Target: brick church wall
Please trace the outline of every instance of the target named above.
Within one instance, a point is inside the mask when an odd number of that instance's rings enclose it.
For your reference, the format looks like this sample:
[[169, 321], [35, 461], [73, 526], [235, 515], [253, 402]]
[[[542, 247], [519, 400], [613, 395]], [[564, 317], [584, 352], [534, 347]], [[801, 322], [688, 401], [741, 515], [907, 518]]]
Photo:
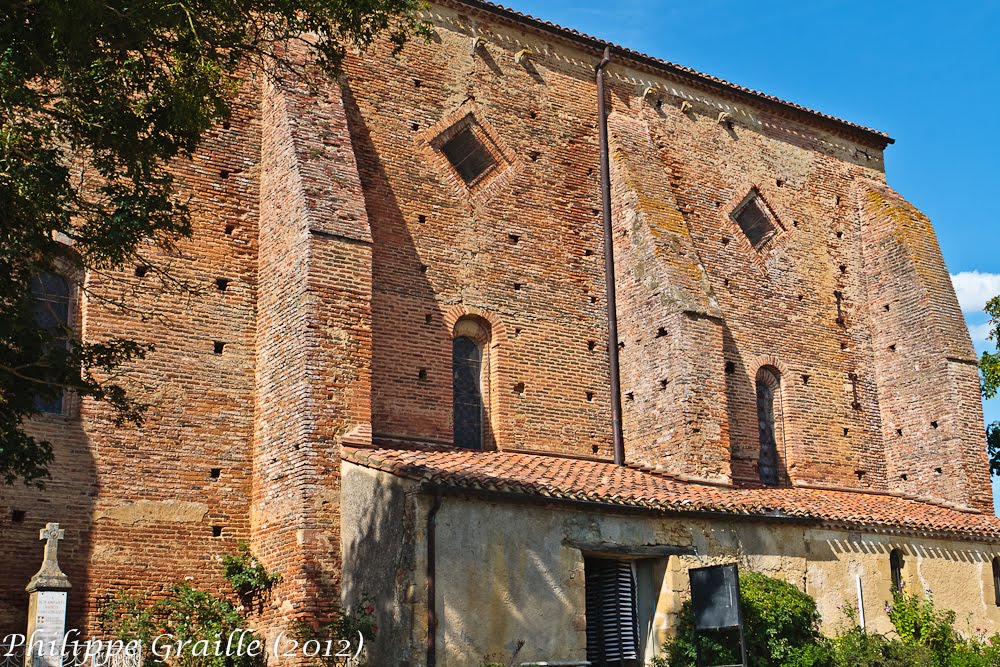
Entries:
[[292, 619], [320, 619], [339, 604], [340, 565], [339, 498], [339, 444], [342, 437], [354, 435], [370, 442], [371, 241], [340, 92], [333, 84], [315, 90], [299, 80], [289, 78], [264, 87], [260, 280], [257, 374], [257, 417], [254, 441], [255, 479], [252, 517], [254, 546], [264, 564], [283, 573], [283, 581], [273, 594], [274, 605], [265, 615], [265, 621], [272, 630]]
[[[434, 40], [410, 45], [395, 59], [387, 45], [348, 63], [345, 92], [373, 239], [372, 412], [374, 437], [380, 441], [409, 440], [436, 443], [451, 442], [451, 323], [463, 312], [478, 314], [495, 324], [488, 352], [497, 409], [491, 416], [497, 447], [610, 457], [605, 308], [601, 246], [592, 63], [579, 60], [523, 66], [513, 63], [514, 45], [525, 36], [504, 25], [490, 25], [490, 45], [471, 54], [471, 18], [442, 8]], [[435, 148], [435, 139], [471, 115], [482, 130], [496, 139], [497, 170], [470, 190]]]
[[883, 417], [888, 476], [893, 488], [915, 495], [930, 495], [991, 512], [993, 507], [983, 436], [983, 420], [975, 353], [969, 337], [929, 220], [885, 185], [861, 183], [857, 186], [856, 203], [862, 222], [862, 244], [867, 267], [867, 314], [874, 340], [874, 367]]
[[[59, 559], [72, 584], [68, 623], [94, 629], [98, 600], [119, 588], [156, 593], [192, 574], [209, 587], [222, 586], [217, 560], [250, 536], [249, 505], [251, 486], [250, 440], [253, 426], [256, 331], [259, 124], [254, 84], [249, 82], [228, 123], [213, 130], [196, 156], [178, 163], [175, 173], [182, 197], [189, 197], [194, 233], [169, 252], [153, 247], [143, 248], [141, 264], [149, 267], [141, 279], [132, 265], [117, 272], [91, 273], [77, 310], [79, 325], [86, 341], [124, 334], [155, 345], [155, 351], [129, 369], [125, 381], [150, 408], [143, 427], [114, 427], [106, 405], [68, 399], [66, 416], [40, 416], [29, 428], [52, 442], [56, 459], [44, 491], [15, 486], [0, 489], [0, 560], [6, 570], [0, 580], [0, 630], [21, 633], [26, 626], [27, 598], [24, 587], [41, 562], [42, 547], [37, 530], [49, 521], [59, 521], [66, 532]], [[117, 308], [111, 300], [127, 299], [128, 309]], [[24, 512], [23, 522], [12, 523], [13, 511]], [[222, 291], [216, 280], [228, 281]]]
[[[451, 338], [466, 319], [487, 330], [487, 447], [612, 459], [594, 68], [598, 51], [488, 10], [446, 0], [430, 9], [435, 35], [392, 56], [388, 43], [348, 58], [343, 80], [310, 87], [289, 77], [268, 85], [249, 80], [236, 112], [176, 174], [194, 213], [194, 234], [170, 253], [150, 248], [146, 277], [127, 267], [115, 275], [92, 275], [78, 313], [87, 340], [124, 332], [158, 346], [148, 360], [130, 369], [128, 380], [152, 407], [144, 427], [113, 428], [106, 408], [85, 401], [65, 417], [41, 417], [31, 427], [54, 440], [57, 458], [47, 490], [0, 488], [0, 561], [9, 565], [0, 587], [0, 627], [14, 632], [24, 626], [27, 581], [40, 561], [39, 526], [57, 520], [68, 530], [60, 559], [73, 584], [70, 623], [93, 624], [96, 599], [117, 588], [158, 589], [186, 576], [219, 588], [218, 558], [248, 539], [264, 562], [286, 577], [264, 619], [270, 631], [295, 618], [320, 618], [337, 606], [341, 592], [339, 444], [345, 443], [448, 445], [452, 438]], [[758, 440], [754, 378], [763, 365], [781, 374], [777, 406], [782, 481], [924, 494], [985, 509], [990, 506], [973, 357], [930, 223], [885, 187], [880, 140], [871, 135], [617, 54], [608, 72], [614, 209], [627, 459], [692, 477], [755, 482]], [[497, 166], [470, 188], [439, 149], [461, 127], [474, 127]], [[754, 191], [780, 232], [758, 252], [730, 215]], [[99, 300], [102, 294], [128, 295], [134, 311], [119, 311]], [[180, 282], [161, 283], [161, 264]], [[519, 64], [514, 55], [526, 47], [535, 54]], [[487, 42], [473, 51], [474, 34]]]

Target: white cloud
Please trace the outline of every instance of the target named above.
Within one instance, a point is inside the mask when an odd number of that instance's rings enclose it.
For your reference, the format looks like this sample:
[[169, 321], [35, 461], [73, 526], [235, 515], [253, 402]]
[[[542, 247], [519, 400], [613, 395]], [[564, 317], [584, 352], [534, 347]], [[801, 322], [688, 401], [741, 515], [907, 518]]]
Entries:
[[951, 276], [952, 280], [962, 311], [967, 313], [982, 312], [988, 300], [1000, 294], [1000, 274], [982, 273], [975, 271], [966, 271]]
[[968, 324], [969, 331], [974, 344], [979, 344], [986, 343], [990, 330], [990, 323], [988, 322], [978, 324]]

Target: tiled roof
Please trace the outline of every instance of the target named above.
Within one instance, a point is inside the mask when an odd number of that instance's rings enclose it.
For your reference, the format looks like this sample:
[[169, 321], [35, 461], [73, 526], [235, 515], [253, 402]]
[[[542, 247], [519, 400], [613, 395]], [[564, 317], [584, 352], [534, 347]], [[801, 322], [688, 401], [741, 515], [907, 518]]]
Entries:
[[355, 464], [442, 487], [490, 491], [545, 498], [584, 501], [667, 512], [715, 512], [734, 515], [797, 518], [837, 525], [923, 533], [945, 533], [960, 539], [1000, 540], [1000, 518], [940, 503], [898, 495], [809, 487], [740, 487], [686, 481], [660, 473], [610, 463], [531, 454], [450, 450], [344, 448], [341, 457]]
[[452, 0], [455, 2], [480, 9], [552, 33], [602, 49], [606, 46], [611, 46], [613, 52], [653, 66], [715, 87], [719, 87], [815, 117], [850, 129], [868, 136], [884, 144], [891, 144], [895, 141], [887, 134], [878, 130], [844, 120], [725, 80], [705, 73], [633, 50], [554, 23], [531, 16], [502, 5], [484, 0]]

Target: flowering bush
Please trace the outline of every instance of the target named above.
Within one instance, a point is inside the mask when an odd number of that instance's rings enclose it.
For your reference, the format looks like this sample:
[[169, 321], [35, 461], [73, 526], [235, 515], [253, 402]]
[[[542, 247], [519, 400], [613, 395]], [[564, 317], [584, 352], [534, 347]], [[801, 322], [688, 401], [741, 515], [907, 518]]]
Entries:
[[360, 667], [367, 665], [367, 645], [376, 638], [378, 631], [375, 615], [375, 607], [369, 602], [365, 602], [357, 608], [348, 608], [336, 612], [330, 621], [317, 626], [300, 623], [295, 626], [295, 633], [302, 642], [312, 641], [346, 650], [332, 650], [315, 659], [319, 664], [331, 667], [353, 666]]
[[956, 616], [955, 611], [935, 609], [932, 592], [928, 590], [924, 597], [894, 589], [892, 603], [886, 605], [886, 611], [901, 641], [906, 644], [926, 647], [931, 652], [933, 664], [939, 667], [947, 667], [949, 658], [955, 651], [960, 638], [953, 627]]
[[[270, 573], [259, 564], [245, 545], [241, 545], [239, 555], [223, 557], [223, 570], [234, 594], [229, 596], [201, 590], [186, 582], [172, 585], [163, 596], [135, 595], [119, 592], [102, 602], [99, 621], [102, 629], [123, 642], [140, 641], [144, 648], [142, 653], [143, 667], [260, 667], [266, 663], [266, 651], [263, 640], [250, 630], [246, 615], [252, 602], [262, 603], [281, 578], [277, 573]], [[244, 603], [240, 605], [232, 600], [234, 596]], [[248, 645], [255, 645], [255, 650], [248, 650]]]
[[[253, 633], [246, 630], [247, 622], [240, 609], [225, 597], [197, 589], [186, 583], [173, 585], [166, 596], [152, 601], [146, 596], [132, 596], [120, 593], [103, 604], [100, 619], [101, 627], [123, 642], [138, 640], [143, 644], [143, 667], [260, 667], [266, 663], [263, 654], [252, 655], [248, 652], [227, 652], [225, 645], [230, 637], [242, 637], [244, 645], [256, 640], [262, 646], [261, 640]], [[218, 638], [221, 643], [219, 647], [214, 646]]]

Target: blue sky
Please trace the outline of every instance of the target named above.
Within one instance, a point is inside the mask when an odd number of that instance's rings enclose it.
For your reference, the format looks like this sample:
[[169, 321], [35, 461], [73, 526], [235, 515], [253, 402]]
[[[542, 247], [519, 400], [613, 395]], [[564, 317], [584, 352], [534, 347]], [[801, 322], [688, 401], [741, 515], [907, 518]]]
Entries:
[[[930, 216], [934, 224], [978, 351], [986, 350], [986, 318], [982, 311], [987, 296], [1000, 294], [1000, 208], [993, 197], [1000, 192], [1000, 42], [996, 30], [1000, 22], [1000, 2], [977, 2], [785, 0], [752, 3], [718, 0], [603, 0], [509, 0], [514, 9], [858, 123], [887, 132], [897, 140], [886, 152], [887, 182]], [[987, 422], [1000, 420], [999, 398], [985, 404]], [[994, 481], [994, 499], [1000, 499], [1000, 486]]]

